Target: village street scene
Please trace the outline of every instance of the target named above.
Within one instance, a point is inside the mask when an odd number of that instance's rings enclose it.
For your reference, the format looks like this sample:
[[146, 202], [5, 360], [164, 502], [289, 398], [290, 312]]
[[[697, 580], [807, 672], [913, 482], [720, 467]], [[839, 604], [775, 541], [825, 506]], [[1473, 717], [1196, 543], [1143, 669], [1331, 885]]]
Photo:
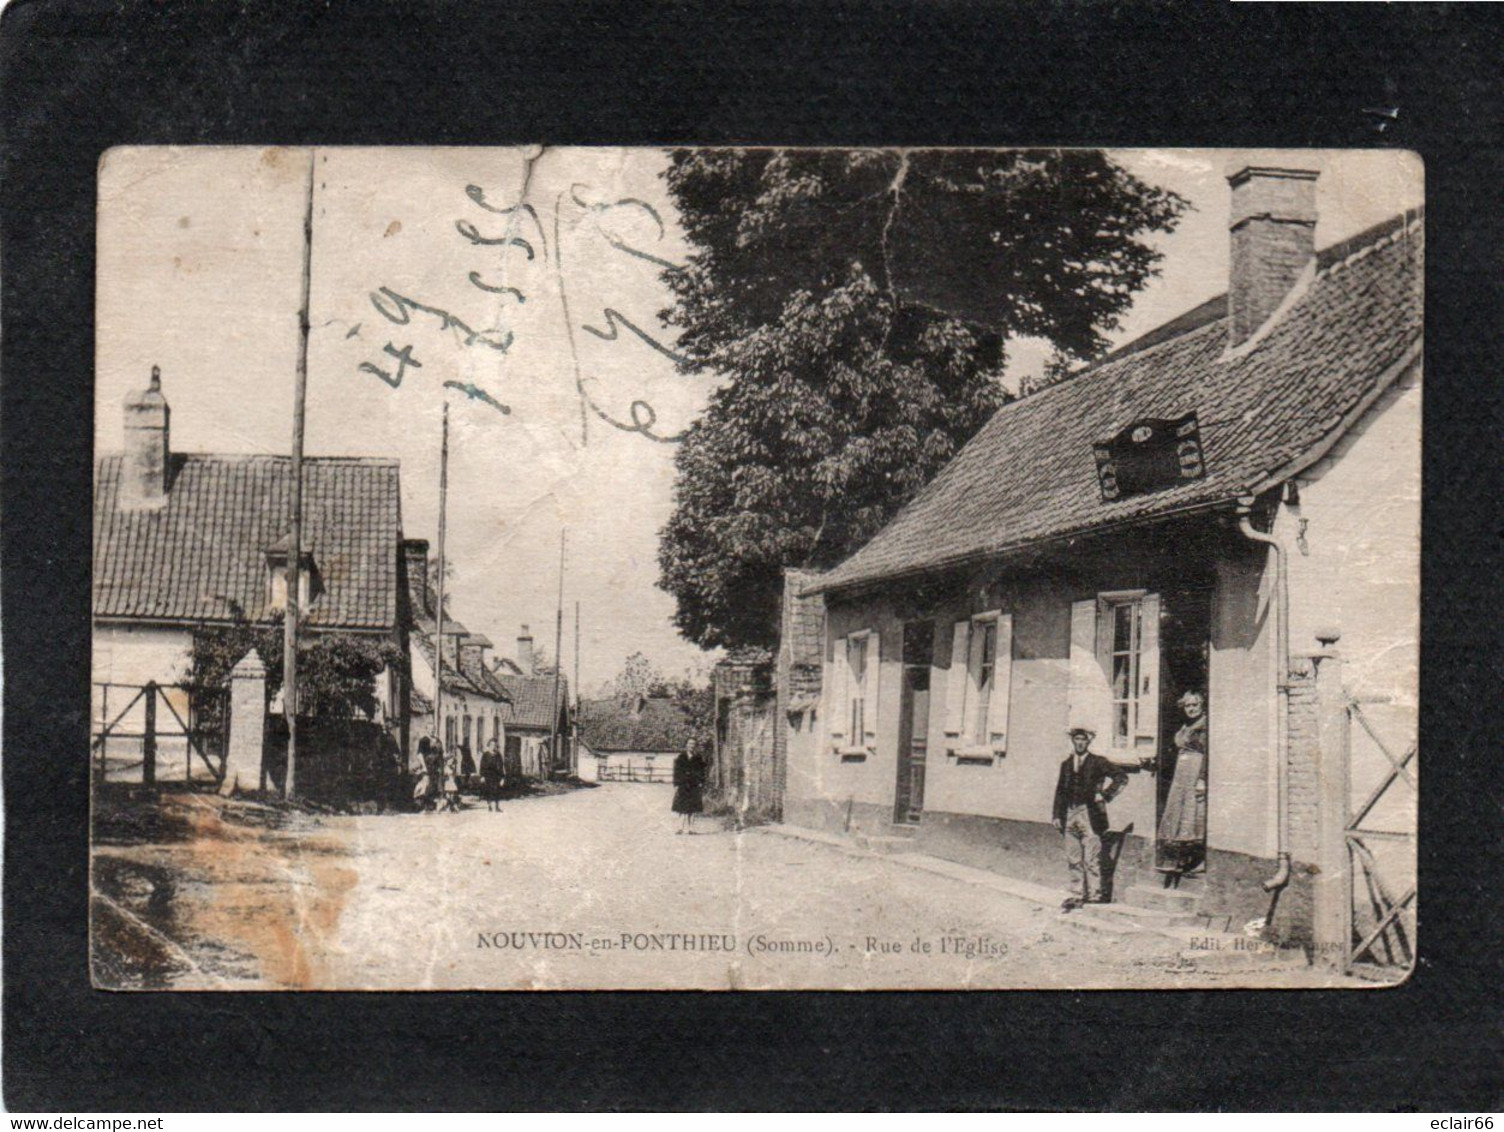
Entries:
[[1420, 165], [1402, 152], [1357, 151], [567, 149], [528, 146], [475, 150], [123, 148], [101, 162], [91, 724], [91, 948], [94, 985], [114, 990], [389, 990], [1375, 987], [1402, 981], [1416, 964], [1420, 421], [1424, 220]]

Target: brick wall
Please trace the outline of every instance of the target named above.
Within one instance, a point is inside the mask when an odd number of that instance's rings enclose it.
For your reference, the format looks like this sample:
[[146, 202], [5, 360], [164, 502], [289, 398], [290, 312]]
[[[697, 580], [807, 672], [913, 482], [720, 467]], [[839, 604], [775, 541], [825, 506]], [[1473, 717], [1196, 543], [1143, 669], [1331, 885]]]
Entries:
[[1294, 860], [1309, 863], [1316, 862], [1318, 845], [1320, 739], [1319, 726], [1319, 701], [1313, 661], [1308, 657], [1292, 657], [1288, 723], [1288, 767], [1287, 774], [1290, 851]]
[[1260, 218], [1252, 220], [1233, 230], [1231, 238], [1232, 282], [1229, 297], [1233, 342], [1240, 343], [1257, 331], [1285, 298], [1312, 258], [1314, 225]]

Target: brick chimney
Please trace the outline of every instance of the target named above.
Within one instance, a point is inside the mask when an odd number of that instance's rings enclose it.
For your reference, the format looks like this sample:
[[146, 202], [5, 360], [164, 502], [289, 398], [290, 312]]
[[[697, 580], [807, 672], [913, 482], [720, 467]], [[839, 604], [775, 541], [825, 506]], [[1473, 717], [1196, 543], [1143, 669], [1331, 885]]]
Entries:
[[1263, 326], [1288, 295], [1314, 258], [1316, 214], [1315, 190], [1318, 173], [1313, 170], [1248, 166], [1228, 177], [1231, 188], [1231, 263], [1228, 305], [1231, 322], [1230, 347], [1241, 345]]
[[413, 619], [431, 617], [433, 612], [429, 607], [427, 579], [428, 541], [423, 539], [404, 539], [401, 544], [403, 563], [410, 611]]
[[523, 624], [517, 640], [517, 663], [526, 677], [533, 674], [534, 657], [533, 652], [533, 639], [528, 625]]
[[471, 634], [460, 640], [460, 672], [468, 672], [484, 667], [484, 652], [491, 647], [491, 642], [483, 634]]
[[160, 368], [153, 365], [149, 388], [126, 401], [124, 408], [124, 434], [125, 444], [118, 498], [120, 508], [127, 510], [144, 510], [160, 508], [166, 503], [170, 454], [169, 443], [169, 406], [161, 390]]

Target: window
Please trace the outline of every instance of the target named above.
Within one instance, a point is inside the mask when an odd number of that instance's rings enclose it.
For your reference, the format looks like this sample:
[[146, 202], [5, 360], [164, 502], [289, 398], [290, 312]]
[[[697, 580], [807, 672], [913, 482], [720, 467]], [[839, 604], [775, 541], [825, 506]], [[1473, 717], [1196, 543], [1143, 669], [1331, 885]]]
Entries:
[[[271, 559], [268, 564], [268, 590], [267, 607], [269, 611], [285, 610], [287, 594], [287, 570], [285, 555], [278, 559]], [[305, 555], [302, 569], [299, 572], [299, 608], [303, 611], [307, 610], [311, 602], [312, 557]]]
[[991, 764], [1006, 753], [1012, 650], [1012, 616], [1001, 612], [989, 612], [955, 623], [950, 666], [947, 676], [945, 730], [947, 753], [961, 761]]
[[1101, 749], [1116, 751], [1132, 761], [1156, 749], [1158, 741], [1159, 634], [1160, 602], [1158, 595], [1140, 590], [1106, 592], [1073, 603], [1071, 614], [1071, 675], [1070, 714], [1073, 726], [1087, 726], [1097, 731]]
[[828, 715], [828, 740], [835, 752], [852, 761], [861, 761], [876, 750], [878, 714], [877, 700], [881, 645], [879, 635], [869, 629], [834, 639], [824, 694], [832, 707]]
[[989, 711], [995, 683], [996, 661], [997, 621], [992, 620], [975, 623], [973, 627], [971, 684], [975, 690], [974, 702], [971, 712], [969, 742], [975, 746], [987, 746], [989, 739]]
[[1138, 600], [1108, 603], [1109, 665], [1111, 702], [1112, 747], [1129, 747], [1138, 731], [1141, 697], [1147, 689], [1140, 680], [1142, 665], [1142, 607]]
[[864, 635], [857, 635], [847, 639], [847, 660], [850, 677], [848, 684], [848, 734], [852, 737], [853, 745], [860, 745], [862, 736], [866, 733], [867, 676], [868, 668], [867, 662], [868, 638]]
[[463, 731], [462, 746], [469, 747], [471, 743], [472, 717], [466, 714], [463, 718]]
[[447, 716], [445, 722], [445, 740], [444, 744], [447, 750], [455, 745], [456, 737], [456, 719], [452, 716]]

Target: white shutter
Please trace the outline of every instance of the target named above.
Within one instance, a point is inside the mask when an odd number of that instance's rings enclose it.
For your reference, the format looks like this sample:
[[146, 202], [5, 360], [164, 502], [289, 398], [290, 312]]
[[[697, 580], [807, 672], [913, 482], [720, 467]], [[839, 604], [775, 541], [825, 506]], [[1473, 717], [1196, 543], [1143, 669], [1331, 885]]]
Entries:
[[865, 734], [861, 742], [870, 750], [876, 750], [879, 715], [879, 690], [881, 682], [881, 632], [873, 630], [867, 636], [867, 652], [864, 679], [865, 710], [864, 715]]
[[1111, 691], [1098, 643], [1098, 602], [1094, 598], [1072, 603], [1071, 615], [1069, 717], [1067, 726], [1092, 728], [1104, 741], [1103, 746], [1110, 744]]
[[958, 746], [963, 731], [966, 686], [969, 679], [968, 662], [971, 621], [957, 621], [954, 626], [950, 667], [947, 674], [946, 693], [945, 736], [956, 741], [951, 746]]
[[996, 752], [1005, 752], [1007, 748], [1007, 737], [1012, 659], [1012, 614], [997, 614], [997, 620], [993, 686], [988, 713], [988, 745]]
[[1139, 676], [1137, 724], [1133, 744], [1140, 754], [1152, 755], [1156, 749], [1158, 736], [1160, 658], [1159, 654], [1160, 600], [1159, 595], [1149, 594], [1141, 600]]
[[827, 734], [831, 747], [843, 746], [849, 718], [847, 667], [847, 637], [834, 638], [832, 649], [832, 657], [827, 665], [825, 702], [826, 710]]

